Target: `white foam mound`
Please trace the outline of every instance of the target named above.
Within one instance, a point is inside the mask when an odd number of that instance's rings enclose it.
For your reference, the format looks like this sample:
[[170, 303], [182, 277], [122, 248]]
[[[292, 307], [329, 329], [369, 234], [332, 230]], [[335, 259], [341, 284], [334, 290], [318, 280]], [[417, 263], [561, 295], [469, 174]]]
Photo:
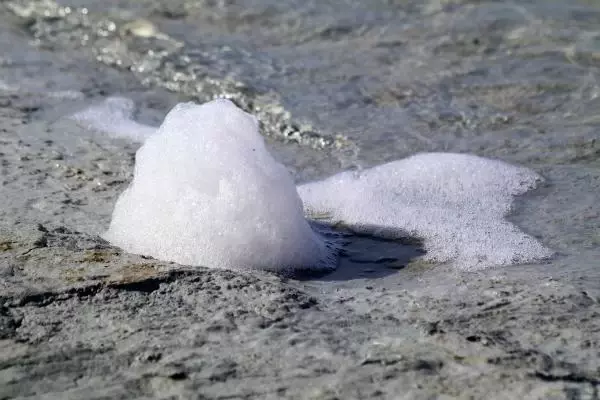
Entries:
[[304, 269], [329, 269], [335, 266], [333, 254], [321, 236], [313, 231], [304, 217], [302, 204], [292, 179], [285, 167], [274, 160], [265, 147], [256, 118], [242, 111], [229, 101], [221, 99], [200, 106], [190, 103], [180, 104], [170, 111], [156, 135], [149, 137], [137, 153], [133, 181], [117, 201], [110, 226], [105, 235], [106, 239], [127, 251], [185, 264], [221, 268], [257, 268], [269, 270]]
[[522, 194], [536, 186], [543, 179], [529, 169], [513, 166], [503, 162], [470, 155], [443, 153], [428, 153], [414, 156], [359, 172], [344, 172], [324, 180], [299, 186], [298, 191], [309, 214], [326, 213], [333, 222], [341, 222], [359, 231], [385, 236], [396, 236], [411, 235], [424, 239], [427, 252], [425, 259], [438, 262], [453, 261], [456, 266], [465, 269], [474, 269], [492, 266], [532, 262], [550, 256], [551, 252], [532, 237], [524, 233], [503, 218], [510, 212], [514, 196]]
[[135, 104], [131, 99], [120, 97], [109, 97], [101, 103], [91, 106], [76, 113], [70, 117], [72, 119], [83, 125], [85, 128], [106, 133], [111, 137], [124, 138], [138, 142], [142, 142], [156, 133], [157, 128], [136, 122], [133, 118], [135, 110]]

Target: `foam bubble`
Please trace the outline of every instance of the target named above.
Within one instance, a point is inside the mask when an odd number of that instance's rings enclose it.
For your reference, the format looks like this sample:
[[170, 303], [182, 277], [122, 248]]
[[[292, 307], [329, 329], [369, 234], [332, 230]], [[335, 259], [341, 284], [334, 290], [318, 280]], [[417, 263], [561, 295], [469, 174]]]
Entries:
[[326, 214], [332, 222], [341, 222], [356, 230], [382, 236], [395, 237], [410, 235], [424, 239], [427, 252], [425, 259], [437, 262], [452, 261], [460, 269], [474, 269], [497, 265], [505, 265], [531, 262], [551, 256], [551, 252], [531, 236], [524, 233], [503, 218], [510, 212], [514, 197], [536, 187], [542, 178], [531, 170], [502, 162], [469, 155], [445, 153], [427, 153], [414, 156], [358, 172], [344, 172], [324, 180], [299, 186], [298, 191], [309, 214]]
[[117, 137], [124, 138], [138, 142], [142, 142], [156, 133], [157, 129], [153, 127], [136, 122], [133, 118], [135, 108], [135, 104], [131, 99], [120, 97], [109, 97], [101, 103], [91, 106], [69, 117], [83, 125], [88, 129], [95, 130], [106, 133], [112, 137]]
[[105, 235], [106, 239], [127, 251], [185, 264], [221, 268], [257, 268], [275, 271], [295, 269], [330, 269], [336, 267], [332, 251], [321, 236], [312, 229], [304, 216], [302, 204], [292, 179], [285, 167], [275, 161], [265, 147], [256, 118], [238, 108], [229, 100], [219, 99], [200, 106], [191, 103], [179, 104], [168, 114], [156, 135], [150, 136], [137, 152], [133, 181], [117, 200], [110, 226]]

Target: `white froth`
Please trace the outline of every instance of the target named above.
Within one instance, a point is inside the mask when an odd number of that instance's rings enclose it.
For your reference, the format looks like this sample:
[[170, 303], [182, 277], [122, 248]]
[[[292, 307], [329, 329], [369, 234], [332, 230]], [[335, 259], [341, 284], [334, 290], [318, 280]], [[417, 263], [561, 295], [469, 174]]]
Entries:
[[461, 269], [475, 269], [498, 265], [506, 265], [532, 262], [550, 256], [551, 252], [531, 236], [524, 233], [503, 218], [510, 212], [514, 197], [534, 188], [543, 179], [531, 170], [502, 162], [469, 155], [442, 153], [427, 153], [414, 156], [359, 172], [344, 172], [322, 181], [299, 186], [298, 191], [309, 213], [325, 213], [335, 222], [341, 222], [359, 231], [385, 236], [416, 236], [424, 239], [427, 252], [425, 259], [437, 262], [451, 261]]
[[11, 84], [1, 79], [0, 80], [0, 91], [7, 91], [9, 92], [16, 91], [19, 89], [18, 85]]
[[117, 200], [110, 226], [104, 237], [110, 242], [128, 251], [182, 264], [221, 268], [257, 268], [271, 270], [304, 269], [328, 269], [334, 266], [332, 253], [321, 236], [313, 231], [304, 217], [302, 204], [292, 179], [285, 167], [275, 161], [265, 147], [256, 118], [246, 113], [227, 100], [216, 100], [200, 106], [191, 103], [179, 104], [168, 114], [156, 135], [150, 136], [136, 154], [136, 162], [133, 181]]
[[135, 104], [131, 99], [120, 97], [109, 97], [99, 104], [91, 106], [69, 117], [83, 125], [88, 129], [94, 130], [106, 133], [112, 137], [117, 137], [126, 138], [138, 142], [142, 142], [156, 133], [157, 129], [153, 127], [136, 122], [133, 118], [135, 108]]

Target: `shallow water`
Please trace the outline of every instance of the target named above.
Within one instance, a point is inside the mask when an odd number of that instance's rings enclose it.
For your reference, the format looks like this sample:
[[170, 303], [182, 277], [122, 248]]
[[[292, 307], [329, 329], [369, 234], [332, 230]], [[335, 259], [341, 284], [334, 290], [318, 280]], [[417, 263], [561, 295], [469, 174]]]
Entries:
[[[600, 250], [599, 222], [600, 160], [598, 57], [600, 49], [600, 8], [592, 1], [530, 1], [526, 2], [432, 1], [425, 2], [382, 0], [370, 2], [350, 1], [207, 1], [195, 2], [119, 1], [107, 6], [88, 0], [73, 1], [61, 0], [58, 5], [71, 7], [68, 12], [50, 2], [7, 1], [11, 11], [1, 14], [0, 19], [15, 26], [30, 20], [18, 35], [32, 34], [41, 48], [72, 50], [82, 49], [83, 57], [110, 66], [116, 82], [98, 91], [98, 85], [81, 88], [86, 69], [78, 76], [43, 70], [27, 51], [20, 55], [8, 39], [0, 45], [11, 48], [12, 62], [28, 64], [30, 74], [16, 68], [1, 80], [41, 93], [49, 89], [35, 84], [36, 74], [54, 74], [56, 88], [83, 96], [88, 104], [118, 93], [135, 99], [140, 109], [138, 120], [156, 124], [174, 102], [191, 98], [202, 101], [217, 96], [228, 96], [250, 111], [259, 112], [274, 155], [289, 167], [299, 182], [320, 178], [343, 169], [368, 167], [423, 151], [469, 152], [530, 167], [548, 178], [547, 186], [521, 200], [510, 219], [558, 253], [554, 260], [546, 264], [510, 269], [511, 274], [525, 274], [524, 279], [561, 275], [584, 287], [598, 285]], [[313, 282], [323, 290], [331, 290], [331, 280], [343, 285], [384, 284], [381, 278], [385, 274], [385, 285], [408, 285], [407, 272], [401, 269], [383, 272], [378, 261], [387, 250], [358, 238], [355, 245], [364, 250], [368, 259], [352, 263], [343, 277]], [[55, 108], [39, 110], [32, 118], [58, 118], [73, 109], [58, 100]], [[152, 22], [155, 28], [149, 39], [126, 23], [142, 18]], [[173, 93], [148, 99], [139, 93], [146, 88], [164, 88]], [[95, 225], [107, 224], [105, 214]]]

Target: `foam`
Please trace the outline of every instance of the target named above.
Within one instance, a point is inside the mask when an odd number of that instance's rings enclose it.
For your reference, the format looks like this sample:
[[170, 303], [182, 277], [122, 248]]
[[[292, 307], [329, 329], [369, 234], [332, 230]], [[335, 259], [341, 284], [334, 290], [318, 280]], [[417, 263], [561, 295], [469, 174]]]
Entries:
[[115, 206], [110, 227], [104, 236], [109, 241], [127, 251], [183, 264], [232, 269], [257, 268], [275, 271], [285, 271], [301, 269], [331, 269], [336, 266], [332, 251], [321, 235], [315, 232], [304, 217], [302, 204], [292, 179], [285, 167], [275, 161], [265, 147], [263, 138], [259, 133], [257, 119], [241, 110], [228, 100], [220, 99], [199, 106], [192, 103], [178, 104], [167, 116], [156, 134], [149, 136], [137, 153], [133, 181], [120, 196]]
[[332, 223], [343, 223], [358, 231], [386, 237], [415, 236], [424, 239], [427, 254], [423, 257], [428, 261], [443, 262], [452, 261], [454, 265], [462, 269], [470, 270], [494, 266], [533, 262], [550, 256], [551, 252], [531, 236], [524, 233], [503, 218], [510, 212], [514, 197], [534, 188], [543, 179], [531, 170], [502, 162], [469, 155], [445, 153], [425, 153], [358, 172], [344, 172], [324, 180], [299, 186], [298, 190], [308, 214], [326, 214]]
[[7, 91], [9, 92], [18, 91], [19, 88], [18, 85], [11, 84], [1, 79], [0, 80], [0, 91]]
[[148, 138], [156, 133], [157, 128], [136, 122], [133, 118], [135, 110], [135, 104], [131, 99], [120, 97], [107, 97], [102, 103], [88, 107], [74, 114], [70, 118], [80, 123], [87, 129], [103, 132], [109, 135], [110, 137], [123, 138], [138, 142], [143, 142]]

